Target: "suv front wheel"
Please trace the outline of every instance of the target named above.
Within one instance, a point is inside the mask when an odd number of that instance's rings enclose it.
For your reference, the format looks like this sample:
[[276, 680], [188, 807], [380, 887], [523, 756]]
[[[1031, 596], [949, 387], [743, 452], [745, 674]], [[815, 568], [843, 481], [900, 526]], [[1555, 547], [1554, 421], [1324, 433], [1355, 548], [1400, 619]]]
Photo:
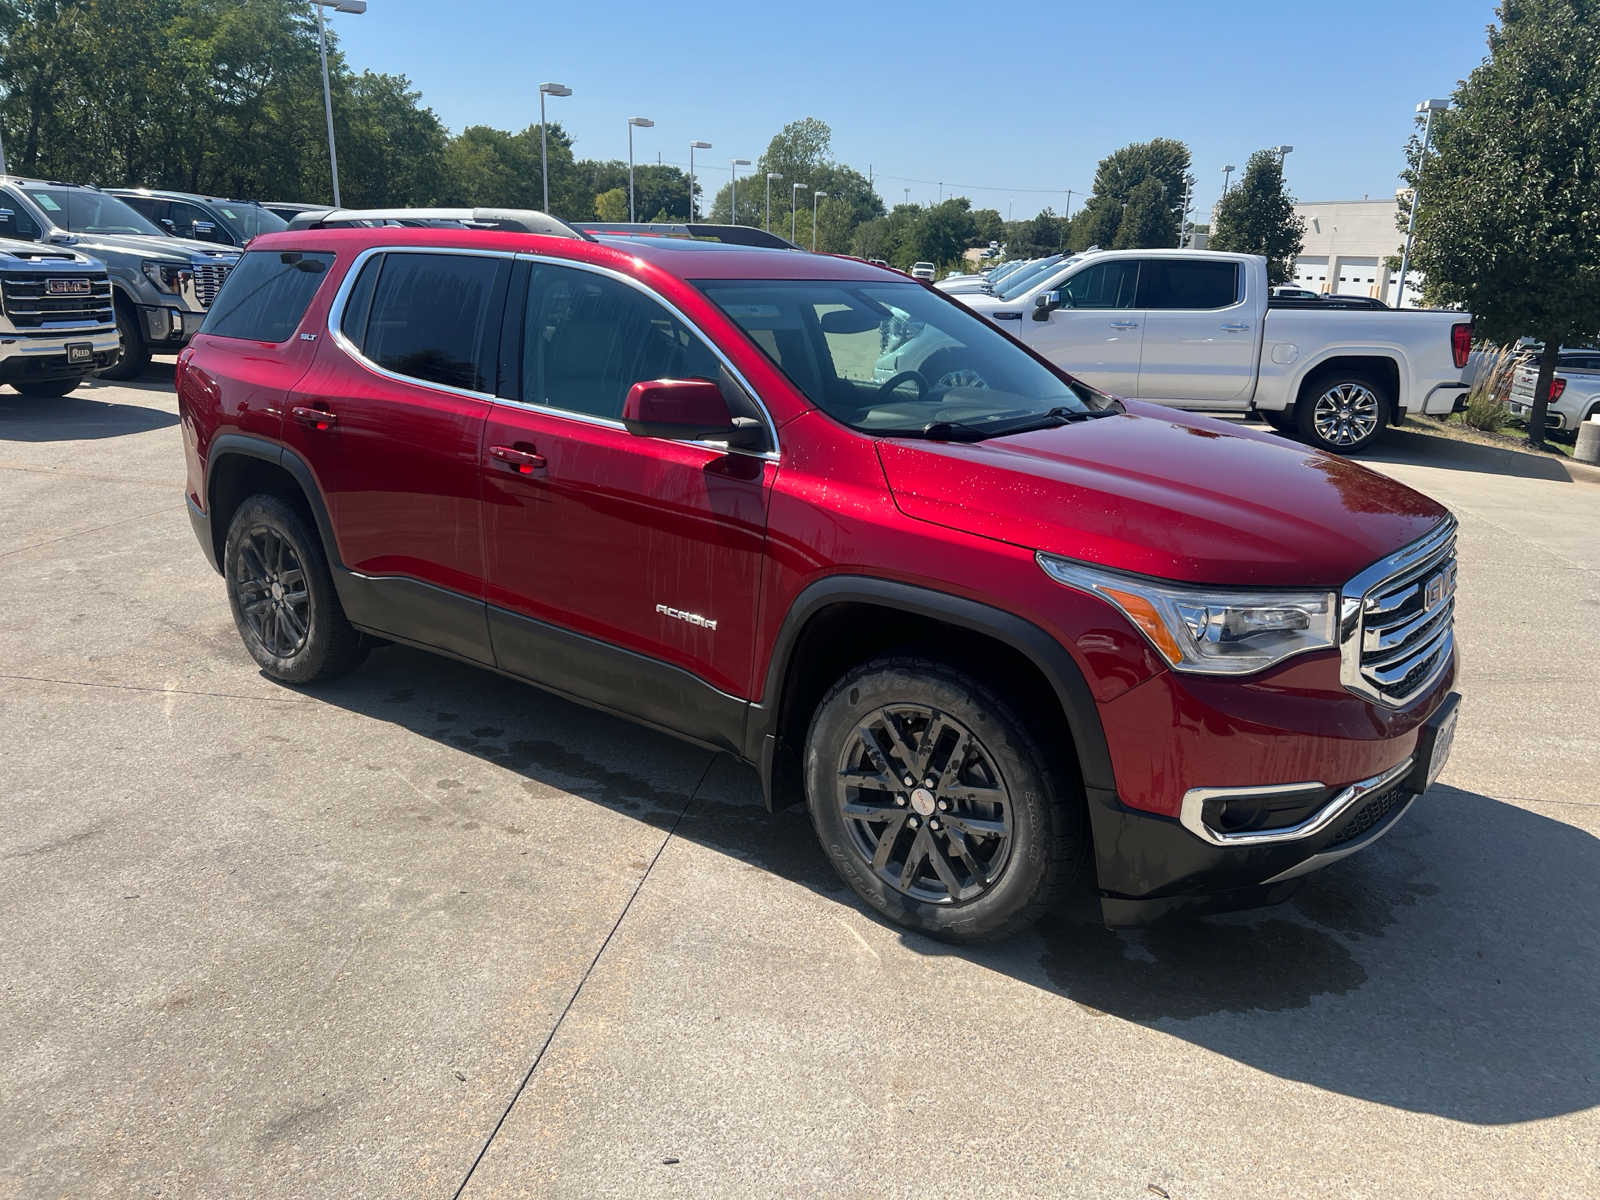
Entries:
[[1065, 794], [1030, 730], [994, 692], [964, 672], [925, 659], [899, 658], [873, 661], [850, 672], [830, 690], [813, 717], [805, 751], [806, 790], [811, 817], [826, 853], [839, 873], [874, 910], [893, 921], [946, 940], [971, 941], [1002, 937], [1041, 917], [1080, 876], [1089, 859], [1085, 809], [1077, 796]]
[[339, 675], [356, 666], [366, 654], [367, 641], [346, 619], [336, 593], [322, 545], [299, 512], [275, 495], [255, 495], [242, 502], [231, 523], [223, 552], [227, 593], [235, 622], [248, 651], [269, 677], [286, 684], [302, 684]]

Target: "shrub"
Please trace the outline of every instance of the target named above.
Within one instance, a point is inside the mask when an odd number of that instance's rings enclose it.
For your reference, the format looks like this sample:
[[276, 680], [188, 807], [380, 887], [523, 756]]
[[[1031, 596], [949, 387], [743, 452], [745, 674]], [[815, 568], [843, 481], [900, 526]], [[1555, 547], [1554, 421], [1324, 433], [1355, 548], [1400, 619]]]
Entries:
[[1513, 346], [1481, 347], [1483, 358], [1469, 394], [1463, 420], [1466, 425], [1487, 432], [1497, 431], [1505, 424], [1509, 416], [1506, 400], [1516, 368], [1520, 365], [1521, 357]]

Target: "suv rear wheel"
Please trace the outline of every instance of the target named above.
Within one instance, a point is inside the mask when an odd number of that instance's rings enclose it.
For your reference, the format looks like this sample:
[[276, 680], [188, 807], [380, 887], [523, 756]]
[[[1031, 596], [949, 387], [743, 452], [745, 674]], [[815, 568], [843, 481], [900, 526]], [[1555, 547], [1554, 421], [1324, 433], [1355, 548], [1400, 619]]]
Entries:
[[344, 617], [320, 541], [293, 507], [274, 495], [255, 495], [242, 502], [231, 523], [224, 548], [224, 568], [227, 591], [236, 626], [248, 650], [267, 675], [284, 684], [301, 684], [342, 674], [357, 665], [368, 650], [365, 639]]
[[1359, 452], [1372, 444], [1381, 434], [1389, 419], [1392, 402], [1385, 385], [1370, 375], [1357, 371], [1330, 371], [1308, 385], [1295, 407], [1301, 438], [1315, 447], [1343, 454]]
[[808, 806], [823, 848], [844, 880], [877, 912], [903, 925], [952, 941], [1000, 938], [1038, 919], [1079, 878], [1088, 859], [1086, 812], [1075, 796], [1065, 795], [1028, 728], [997, 695], [968, 674], [926, 659], [877, 659], [850, 672], [829, 691], [814, 715], [804, 752]]

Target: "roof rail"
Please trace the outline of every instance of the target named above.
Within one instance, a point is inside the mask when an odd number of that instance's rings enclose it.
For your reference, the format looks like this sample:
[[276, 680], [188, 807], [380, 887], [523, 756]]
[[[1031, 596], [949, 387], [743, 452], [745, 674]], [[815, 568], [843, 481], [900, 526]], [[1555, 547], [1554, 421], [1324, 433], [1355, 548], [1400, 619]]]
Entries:
[[310, 229], [364, 224], [454, 222], [469, 226], [593, 241], [588, 235], [559, 219], [539, 211], [519, 209], [469, 208], [448, 208], [332, 209], [320, 212], [300, 212], [289, 221], [290, 229]]
[[798, 246], [782, 237], [757, 227], [725, 224], [660, 222], [656, 223], [584, 222], [580, 227], [585, 233], [618, 236], [686, 238], [717, 241], [727, 244], [780, 249], [799, 250]]

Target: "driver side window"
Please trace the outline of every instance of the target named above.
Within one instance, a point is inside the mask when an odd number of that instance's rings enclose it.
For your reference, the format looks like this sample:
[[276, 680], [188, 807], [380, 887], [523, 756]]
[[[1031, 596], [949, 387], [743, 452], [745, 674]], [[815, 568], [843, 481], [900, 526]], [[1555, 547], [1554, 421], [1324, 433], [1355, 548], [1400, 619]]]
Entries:
[[1090, 266], [1070, 277], [1061, 287], [1062, 307], [1085, 309], [1127, 309], [1133, 307], [1137, 265], [1134, 261], [1125, 260], [1101, 263]]
[[[41, 235], [41, 229], [20, 201], [9, 192], [0, 193], [0, 236], [10, 237], [28, 241], [37, 241]], [[9, 210], [9, 215], [4, 215], [4, 210]]]

